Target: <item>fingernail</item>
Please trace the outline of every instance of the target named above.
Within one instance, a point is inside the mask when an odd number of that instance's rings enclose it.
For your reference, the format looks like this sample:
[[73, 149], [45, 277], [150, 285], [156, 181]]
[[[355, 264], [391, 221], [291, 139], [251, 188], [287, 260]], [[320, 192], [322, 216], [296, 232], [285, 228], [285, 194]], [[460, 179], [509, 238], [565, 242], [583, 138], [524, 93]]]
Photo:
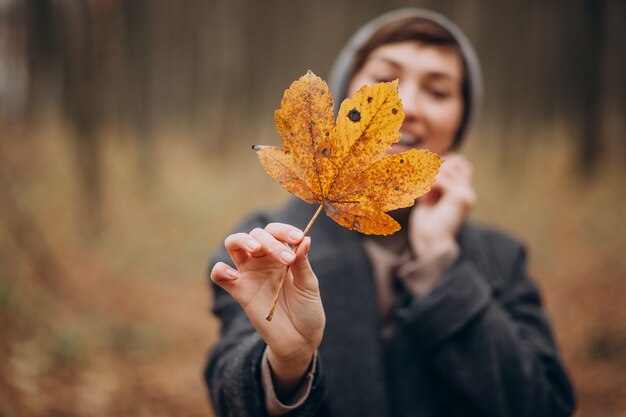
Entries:
[[299, 231], [290, 231], [288, 234], [289, 239], [293, 242], [297, 242], [301, 240], [303, 236], [303, 232]]
[[226, 271], [226, 275], [232, 279], [234, 280], [235, 279], [239, 278], [239, 272], [233, 269], [227, 269]]
[[280, 258], [287, 263], [291, 263], [295, 258], [295, 256], [292, 252], [286, 251], [284, 251], [280, 253]]
[[260, 246], [260, 244], [254, 240], [251, 239], [247, 241], [245, 246], [248, 250], [253, 251], [259, 248]]

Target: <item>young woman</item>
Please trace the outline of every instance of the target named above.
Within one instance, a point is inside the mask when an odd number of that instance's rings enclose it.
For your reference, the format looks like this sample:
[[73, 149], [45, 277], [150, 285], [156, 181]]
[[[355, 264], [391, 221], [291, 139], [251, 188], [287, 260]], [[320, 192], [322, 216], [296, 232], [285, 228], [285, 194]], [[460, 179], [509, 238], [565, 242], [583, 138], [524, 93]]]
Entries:
[[[214, 312], [222, 323], [221, 338], [210, 357], [205, 374], [215, 412], [221, 416], [494, 416], [570, 416], [574, 402], [571, 386], [561, 364], [537, 289], [527, 275], [524, 248], [517, 240], [492, 229], [468, 223], [467, 216], [477, 200], [471, 183], [472, 167], [464, 157], [455, 153], [477, 109], [481, 88], [479, 64], [470, 43], [455, 25], [437, 13], [409, 8], [384, 15], [359, 30], [341, 52], [330, 79], [336, 106], [363, 85], [399, 79], [399, 91], [405, 114], [401, 140], [389, 152], [399, 152], [412, 148], [426, 148], [443, 156], [445, 160], [431, 192], [419, 199], [413, 207], [391, 213], [402, 225], [401, 231], [389, 237], [366, 236], [345, 229], [321, 215], [306, 239], [295, 225], [306, 225], [316, 208], [294, 199], [281, 210], [254, 214], [225, 239], [225, 248], [214, 257], [211, 273], [215, 291]], [[278, 280], [287, 264], [292, 266], [272, 322], [265, 320]], [[300, 244], [295, 253], [284, 244]]]

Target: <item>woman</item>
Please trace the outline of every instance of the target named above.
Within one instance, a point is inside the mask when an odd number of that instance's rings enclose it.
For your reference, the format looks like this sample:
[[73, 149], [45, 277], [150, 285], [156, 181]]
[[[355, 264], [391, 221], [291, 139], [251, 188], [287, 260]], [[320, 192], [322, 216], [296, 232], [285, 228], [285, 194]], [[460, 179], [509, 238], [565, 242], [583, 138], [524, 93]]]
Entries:
[[[222, 323], [222, 338], [211, 354], [205, 373], [215, 412], [221, 416], [499, 416], [564, 416], [572, 413], [574, 400], [570, 384], [561, 364], [536, 288], [526, 275], [524, 249], [517, 241], [500, 232], [466, 222], [476, 198], [471, 183], [471, 166], [465, 158], [455, 153], [477, 108], [481, 89], [478, 62], [469, 42], [456, 26], [438, 14], [413, 8], [386, 14], [360, 29], [342, 51], [332, 72], [331, 82], [336, 105], [366, 84], [399, 79], [399, 91], [405, 114], [401, 140], [389, 152], [398, 152], [412, 148], [425, 148], [444, 156], [445, 161], [430, 193], [420, 198], [414, 207], [391, 213], [402, 224], [402, 231], [387, 237], [364, 236], [342, 228], [321, 215], [306, 239], [294, 225], [305, 225], [316, 208], [294, 199], [280, 211], [255, 214], [225, 239], [225, 249], [216, 255], [210, 275], [216, 285], [214, 311]], [[292, 268], [272, 322], [264, 320], [278, 281], [286, 265]], [[295, 253], [284, 244], [300, 244]]]

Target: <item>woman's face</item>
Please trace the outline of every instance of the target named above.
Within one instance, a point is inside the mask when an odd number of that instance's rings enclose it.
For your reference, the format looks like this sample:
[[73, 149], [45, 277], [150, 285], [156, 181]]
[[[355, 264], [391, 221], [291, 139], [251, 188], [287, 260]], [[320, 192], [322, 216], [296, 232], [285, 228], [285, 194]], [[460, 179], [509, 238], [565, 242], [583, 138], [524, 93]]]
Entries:
[[412, 148], [427, 149], [442, 155], [451, 148], [462, 119], [463, 111], [462, 85], [463, 79], [463, 67], [461, 58], [458, 52], [452, 48], [428, 44], [417, 41], [407, 41], [384, 45], [372, 51], [361, 69], [355, 74], [348, 87], [349, 98], [365, 84], [371, 85], [379, 82], [399, 79], [398, 91], [402, 101], [405, 118], [401, 128], [401, 140], [391, 148], [390, 153], [402, 152]]

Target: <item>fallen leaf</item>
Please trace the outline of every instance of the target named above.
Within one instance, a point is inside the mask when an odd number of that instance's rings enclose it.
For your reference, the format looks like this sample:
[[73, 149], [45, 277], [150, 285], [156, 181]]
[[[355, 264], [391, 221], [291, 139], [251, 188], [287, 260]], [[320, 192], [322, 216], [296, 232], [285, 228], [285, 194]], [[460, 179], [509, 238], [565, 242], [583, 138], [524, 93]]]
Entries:
[[342, 102], [335, 125], [333, 113], [333, 99], [326, 83], [309, 71], [285, 91], [280, 108], [275, 113], [275, 120], [284, 148], [255, 145], [254, 148], [266, 172], [289, 192], [309, 203], [323, 205], [326, 214], [342, 226], [367, 234], [390, 234], [400, 230], [400, 225], [386, 212], [399, 208], [412, 206], [419, 196], [429, 191], [442, 162], [441, 158], [430, 151], [413, 149], [402, 153], [387, 156], [387, 150], [401, 138], [399, 131], [404, 118], [396, 81], [363, 87], [353, 97]]

